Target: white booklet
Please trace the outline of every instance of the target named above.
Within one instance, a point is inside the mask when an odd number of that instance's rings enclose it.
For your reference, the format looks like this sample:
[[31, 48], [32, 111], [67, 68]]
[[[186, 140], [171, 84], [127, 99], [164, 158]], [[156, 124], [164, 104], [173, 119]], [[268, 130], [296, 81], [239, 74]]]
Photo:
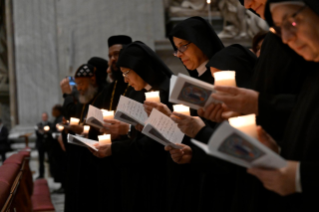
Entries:
[[236, 129], [229, 125], [228, 121], [224, 121], [218, 128], [211, 137], [208, 145], [192, 139], [193, 143], [202, 149], [208, 154], [227, 161], [235, 164], [249, 168], [252, 167], [257, 167], [273, 169], [281, 168], [286, 166], [286, 161], [279, 155], [261, 143], [256, 139]]
[[87, 124], [100, 129], [103, 128], [104, 121], [103, 118], [103, 114], [101, 110], [91, 105], [89, 105], [88, 113], [87, 115], [86, 122]]
[[171, 146], [175, 148], [181, 149], [181, 147], [174, 144], [176, 144], [181, 143], [184, 137], [184, 135], [180, 130], [175, 122], [169, 117], [162, 113], [156, 109], [153, 109], [148, 119], [146, 120], [142, 133], [160, 143], [164, 145], [165, 146]]
[[114, 118], [123, 122], [130, 124], [134, 126], [137, 124], [145, 125], [144, 124], [148, 117], [146, 112], [145, 112], [143, 104], [122, 95], [120, 98]]
[[68, 143], [80, 146], [87, 147], [88, 147], [96, 151], [98, 151], [98, 149], [92, 145], [99, 142], [94, 140], [93, 140], [82, 137], [78, 135], [76, 135], [68, 134]]
[[173, 103], [183, 104], [189, 106], [190, 108], [198, 110], [200, 108], [204, 108], [211, 103], [215, 102], [216, 103], [221, 103], [210, 96], [217, 91], [214, 90], [214, 85], [199, 80], [183, 74], [178, 73], [178, 76], [171, 75], [170, 84], [170, 94], [169, 101]]

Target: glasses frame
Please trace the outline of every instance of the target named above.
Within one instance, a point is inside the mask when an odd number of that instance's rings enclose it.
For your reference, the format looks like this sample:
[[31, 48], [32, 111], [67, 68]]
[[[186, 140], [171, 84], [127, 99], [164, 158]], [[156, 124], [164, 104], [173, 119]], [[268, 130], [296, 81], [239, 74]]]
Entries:
[[177, 57], [178, 52], [183, 53], [188, 49], [188, 45], [192, 43], [193, 42], [190, 42], [188, 43], [184, 45], [183, 45], [175, 50], [173, 54], [173, 55]]
[[127, 76], [131, 70], [129, 70], [124, 73], [122, 73], [122, 76], [125, 78], [127, 78]]
[[297, 15], [301, 13], [304, 9], [308, 7], [309, 6], [305, 5], [300, 8], [294, 13], [289, 17], [284, 19], [282, 25], [280, 26], [272, 26], [273, 30], [269, 30], [280, 37], [282, 36], [282, 30], [283, 28], [288, 31], [292, 33], [296, 33], [297, 28], [299, 24], [297, 23], [296, 19]]

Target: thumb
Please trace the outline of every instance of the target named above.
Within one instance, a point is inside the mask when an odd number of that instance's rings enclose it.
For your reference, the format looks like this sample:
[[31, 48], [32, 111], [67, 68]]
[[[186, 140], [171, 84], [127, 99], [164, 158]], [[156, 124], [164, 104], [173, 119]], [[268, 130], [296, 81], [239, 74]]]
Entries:
[[267, 134], [261, 126], [257, 126], [257, 133], [259, 141], [263, 143], [268, 143], [268, 138]]

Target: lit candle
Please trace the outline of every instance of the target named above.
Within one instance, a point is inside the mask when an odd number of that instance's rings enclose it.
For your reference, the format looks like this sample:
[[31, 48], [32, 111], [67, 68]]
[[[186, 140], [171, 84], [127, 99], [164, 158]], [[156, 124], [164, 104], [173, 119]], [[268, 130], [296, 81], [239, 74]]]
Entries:
[[70, 120], [70, 125], [78, 125], [80, 121], [78, 118], [75, 118], [71, 117]]
[[228, 120], [231, 126], [254, 138], [258, 139], [256, 125], [256, 115], [254, 114], [249, 114], [251, 115], [247, 115], [231, 118]]
[[109, 134], [106, 134], [98, 136], [99, 144], [103, 145], [107, 144], [111, 144], [111, 135]]
[[90, 129], [90, 126], [86, 125], [84, 125], [83, 133], [86, 134], [88, 134]]
[[48, 126], [44, 126], [43, 130], [44, 128], [44, 131], [49, 131], [50, 129], [50, 127]]
[[232, 86], [236, 87], [235, 71], [219, 71], [214, 73], [214, 78], [215, 82], [214, 85], [227, 86]]
[[103, 110], [101, 110], [103, 114], [103, 119], [106, 120], [114, 119], [114, 111], [109, 111], [101, 109]]
[[189, 116], [190, 116], [190, 108], [181, 104], [176, 104], [178, 105], [173, 105], [174, 112], [175, 112]]
[[156, 91], [152, 92], [146, 92], [145, 94], [147, 102], [148, 101], [150, 101], [160, 103], [159, 91]]
[[57, 124], [56, 127], [58, 130], [59, 131], [63, 131], [64, 128], [65, 127], [59, 124]]

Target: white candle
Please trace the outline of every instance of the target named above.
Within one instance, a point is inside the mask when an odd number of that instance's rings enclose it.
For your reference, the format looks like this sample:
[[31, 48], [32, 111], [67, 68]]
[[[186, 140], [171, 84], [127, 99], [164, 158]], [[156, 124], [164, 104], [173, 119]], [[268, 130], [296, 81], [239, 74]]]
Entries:
[[57, 124], [56, 127], [58, 130], [59, 131], [63, 131], [64, 128], [65, 127], [59, 124]]
[[44, 126], [43, 130], [44, 128], [44, 131], [49, 131], [50, 129], [50, 127], [48, 126]]
[[106, 120], [114, 119], [114, 111], [102, 110], [104, 109], [101, 110], [103, 114], [103, 119]]
[[160, 103], [160, 100], [159, 91], [155, 91], [153, 92], [146, 92], [145, 94], [147, 102], [148, 101], [150, 101]]
[[90, 129], [90, 126], [86, 125], [84, 125], [83, 132], [84, 134], [88, 134]]
[[189, 116], [190, 116], [190, 108], [186, 106], [181, 104], [176, 104], [178, 105], [173, 105], [174, 112], [175, 112]]
[[231, 118], [228, 120], [231, 126], [254, 138], [258, 139], [256, 125], [256, 118], [255, 114], [249, 114], [251, 115], [247, 115]]
[[71, 117], [70, 120], [70, 125], [78, 125], [80, 121], [78, 118], [75, 118]]
[[106, 134], [98, 136], [99, 144], [103, 145], [108, 144], [112, 143], [111, 142], [111, 135], [109, 134]]
[[235, 71], [219, 71], [214, 73], [214, 78], [215, 82], [214, 85], [227, 86], [232, 86], [236, 87]]

